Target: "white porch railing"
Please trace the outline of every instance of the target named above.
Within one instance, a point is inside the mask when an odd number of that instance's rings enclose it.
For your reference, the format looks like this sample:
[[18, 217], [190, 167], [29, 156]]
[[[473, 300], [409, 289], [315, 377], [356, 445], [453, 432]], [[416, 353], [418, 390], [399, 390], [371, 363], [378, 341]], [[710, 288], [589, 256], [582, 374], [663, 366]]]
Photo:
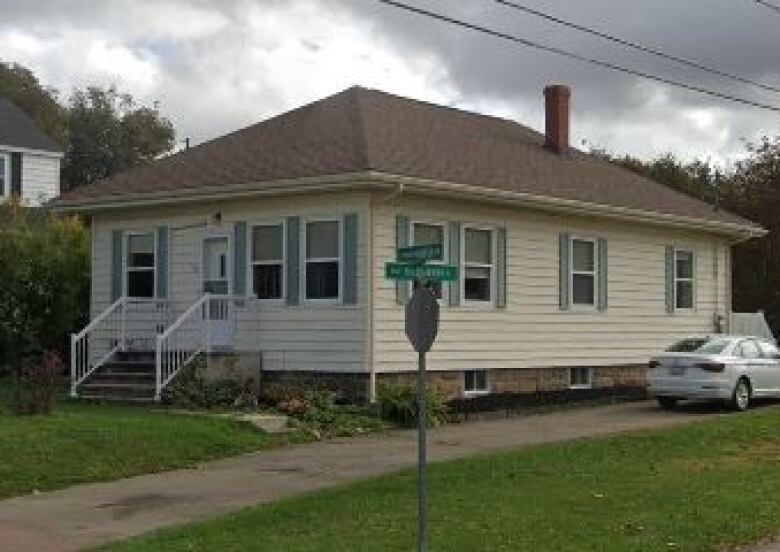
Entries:
[[171, 306], [169, 301], [162, 299], [129, 298], [123, 296], [113, 303], [95, 318], [80, 332], [71, 336], [71, 395], [75, 397], [78, 386], [86, 380], [92, 373], [109, 360], [119, 351], [131, 349], [151, 349], [154, 337], [170, 325], [171, 317]]
[[190, 363], [198, 354], [210, 352], [216, 336], [214, 322], [231, 323], [231, 297], [214, 295], [207, 293], [194, 303], [174, 322], [162, 333], [157, 336], [156, 351], [156, 383], [155, 400], [160, 400], [162, 391], [184, 366]]

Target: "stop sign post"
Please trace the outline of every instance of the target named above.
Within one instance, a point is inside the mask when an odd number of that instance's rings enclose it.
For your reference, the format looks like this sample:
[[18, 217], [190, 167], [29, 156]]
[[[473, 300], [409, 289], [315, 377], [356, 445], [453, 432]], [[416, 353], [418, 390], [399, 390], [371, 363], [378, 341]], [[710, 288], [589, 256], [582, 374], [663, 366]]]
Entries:
[[413, 348], [418, 354], [418, 380], [417, 384], [418, 414], [418, 520], [417, 543], [419, 552], [427, 551], [427, 504], [426, 465], [427, 461], [426, 446], [427, 413], [426, 402], [426, 354], [431, 348], [437, 336], [439, 324], [439, 305], [433, 290], [426, 285], [422, 285], [424, 281], [457, 281], [458, 271], [456, 266], [436, 265], [424, 265], [427, 260], [441, 261], [443, 257], [441, 245], [399, 248], [397, 252], [397, 263], [387, 263], [385, 273], [388, 279], [404, 281], [414, 280], [417, 284], [411, 298], [405, 306], [405, 333]]

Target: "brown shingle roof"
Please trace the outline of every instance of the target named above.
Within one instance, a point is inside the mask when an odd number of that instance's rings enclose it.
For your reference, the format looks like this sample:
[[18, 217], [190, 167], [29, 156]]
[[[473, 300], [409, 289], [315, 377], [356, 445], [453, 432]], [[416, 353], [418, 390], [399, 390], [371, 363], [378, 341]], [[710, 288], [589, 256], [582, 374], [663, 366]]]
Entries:
[[371, 170], [386, 173], [587, 202], [720, 222], [756, 226], [741, 218], [657, 183], [577, 150], [558, 155], [545, 149], [543, 135], [513, 121], [457, 110], [358, 87], [353, 88], [146, 165], [68, 192], [55, 202], [61, 205], [113, 201], [153, 192], [179, 192], [252, 182], [258, 187], [280, 179], [344, 174]]

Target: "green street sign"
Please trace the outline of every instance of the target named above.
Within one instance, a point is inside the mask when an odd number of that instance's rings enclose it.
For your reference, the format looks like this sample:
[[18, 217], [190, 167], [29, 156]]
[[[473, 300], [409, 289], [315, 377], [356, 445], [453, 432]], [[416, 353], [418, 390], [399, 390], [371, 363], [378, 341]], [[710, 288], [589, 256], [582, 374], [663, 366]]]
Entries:
[[404, 247], [397, 249], [397, 261], [401, 263], [422, 263], [428, 261], [439, 261], [443, 260], [443, 249], [441, 244], [431, 244], [416, 246]]
[[394, 280], [415, 280], [440, 281], [455, 281], [458, 277], [458, 270], [456, 266], [438, 265], [422, 265], [399, 263], [386, 263], [386, 267], [385, 274], [386, 278]]

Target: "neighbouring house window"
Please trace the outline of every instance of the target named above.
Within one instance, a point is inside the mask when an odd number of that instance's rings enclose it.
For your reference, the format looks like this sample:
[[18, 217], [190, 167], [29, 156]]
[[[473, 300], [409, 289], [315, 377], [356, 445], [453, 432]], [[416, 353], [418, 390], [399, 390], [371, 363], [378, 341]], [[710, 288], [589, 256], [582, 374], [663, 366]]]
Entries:
[[156, 257], [154, 233], [127, 234], [126, 248], [127, 252], [126, 261], [126, 293], [127, 297], [150, 298], [155, 296], [155, 269]]
[[573, 238], [571, 245], [571, 296], [573, 305], [580, 305], [591, 306], [595, 305], [596, 287], [596, 267], [595, 246], [596, 242], [594, 240]]
[[692, 251], [688, 250], [675, 250], [675, 309], [692, 309], [694, 301], [694, 255]]
[[340, 295], [340, 225], [338, 221], [311, 221], [306, 223], [305, 232], [305, 287], [307, 299], [338, 299]]
[[279, 299], [283, 298], [284, 266], [284, 224], [279, 224], [256, 225], [252, 227], [252, 245], [250, 263], [251, 267], [252, 291], [255, 297], [262, 300]]
[[494, 279], [495, 261], [493, 251], [493, 231], [491, 230], [465, 227], [464, 232], [464, 257], [463, 296], [466, 301], [481, 302], [492, 302], [494, 295]]
[[[412, 244], [416, 246], [425, 245], [441, 245], [444, 253], [445, 244], [444, 240], [445, 232], [445, 227], [443, 224], [425, 223], [419, 223], [415, 222], [412, 226]], [[429, 282], [428, 285], [434, 292], [437, 298], [441, 299], [443, 295], [443, 287], [442, 282]], [[443, 261], [427, 261], [426, 264], [443, 264]], [[413, 288], [417, 288], [418, 282], [412, 282]]]
[[590, 368], [586, 367], [575, 367], [570, 369], [570, 388], [575, 389], [584, 389], [591, 388], [592, 384], [591, 375], [592, 377], [592, 372]]
[[469, 370], [464, 372], [464, 389], [466, 394], [479, 394], [488, 392], [487, 371], [485, 370]]
[[0, 197], [2, 197], [10, 195], [10, 161], [8, 153], [0, 152]]

